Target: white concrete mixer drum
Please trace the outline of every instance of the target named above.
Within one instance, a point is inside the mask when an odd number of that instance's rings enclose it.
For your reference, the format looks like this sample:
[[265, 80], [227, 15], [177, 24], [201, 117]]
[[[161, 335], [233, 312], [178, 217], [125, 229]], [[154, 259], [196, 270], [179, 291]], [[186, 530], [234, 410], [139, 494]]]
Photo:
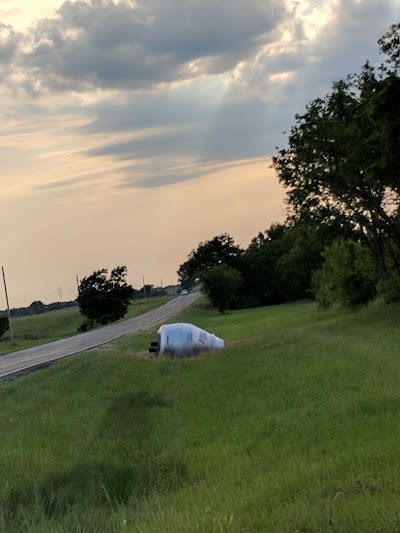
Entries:
[[166, 354], [175, 357], [185, 357], [199, 354], [199, 353], [212, 350], [218, 350], [224, 348], [224, 341], [213, 334], [188, 323], [176, 323], [161, 326], [157, 333], [157, 341], [151, 343], [150, 352], [158, 354]]

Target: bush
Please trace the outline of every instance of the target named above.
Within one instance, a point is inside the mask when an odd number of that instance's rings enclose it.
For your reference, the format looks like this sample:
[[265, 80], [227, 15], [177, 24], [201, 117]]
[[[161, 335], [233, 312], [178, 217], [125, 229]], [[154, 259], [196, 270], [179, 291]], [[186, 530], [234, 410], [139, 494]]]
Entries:
[[321, 269], [313, 274], [313, 289], [318, 305], [322, 307], [328, 307], [336, 302], [346, 307], [352, 308], [367, 303], [376, 295], [376, 270], [369, 250], [357, 242], [350, 240], [338, 239], [322, 253], [325, 261]]
[[400, 277], [397, 275], [392, 275], [389, 280], [381, 281], [378, 285], [378, 292], [383, 298], [384, 302], [388, 304], [395, 303], [400, 301]]

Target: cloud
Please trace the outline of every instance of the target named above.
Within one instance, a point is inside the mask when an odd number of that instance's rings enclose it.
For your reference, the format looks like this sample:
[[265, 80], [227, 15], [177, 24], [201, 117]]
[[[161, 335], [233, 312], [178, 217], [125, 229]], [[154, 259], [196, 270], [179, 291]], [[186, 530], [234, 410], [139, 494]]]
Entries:
[[[140, 0], [135, 4], [126, 0], [117, 3], [110, 0], [64, 2], [55, 17], [39, 20], [22, 38], [8, 27], [3, 51], [8, 70], [16, 66], [19, 73], [13, 80], [23, 84], [28, 92], [40, 96], [36, 110], [26, 94], [33, 123], [43, 125], [53, 113], [54, 137], [60, 136], [52, 152], [62, 151], [64, 139], [74, 138], [74, 165], [91, 169], [100, 164], [112, 170], [112, 183], [115, 188], [152, 188], [199, 178], [208, 170], [205, 166], [271, 155], [287, 138], [283, 134], [295, 121], [295, 114], [303, 112], [308, 101], [327, 94], [333, 81], [360, 70], [365, 59], [379, 60], [376, 41], [394, 19], [393, 2], [386, 0], [377, 6], [375, 0], [323, 0], [272, 2], [228, 0], [193, 2], [186, 0]], [[73, 175], [44, 184], [40, 188], [78, 186], [84, 182], [75, 168]]]
[[211, 120], [215, 113], [215, 105], [223, 95], [225, 88], [224, 82], [216, 78], [202, 78], [174, 86], [165, 86], [155, 89], [143, 91], [132, 91], [116, 97], [114, 94], [97, 102], [86, 105], [86, 111], [96, 118], [80, 128], [78, 133], [89, 134], [110, 133], [128, 131], [134, 132], [153, 128], [168, 127], [180, 125], [193, 125], [199, 123], [205, 124]]
[[17, 32], [15, 32], [12, 26], [4, 24], [0, 22], [0, 83], [9, 84], [12, 71], [11, 67], [12, 63], [19, 49], [22, 36]]
[[[197, 178], [202, 174], [202, 165], [207, 162], [225, 162], [248, 158], [266, 157], [275, 152], [275, 147], [285, 142], [286, 132], [294, 122], [296, 113], [302, 113], [307, 103], [314, 98], [323, 96], [329, 91], [333, 81], [346, 77], [348, 73], [359, 71], [367, 56], [378, 62], [377, 37], [385, 31], [390, 15], [390, 4], [381, 5], [379, 11], [372, 0], [357, 3], [347, 0], [338, 5], [332, 0], [330, 4], [331, 14], [327, 20], [318, 12], [313, 24], [298, 13], [285, 26], [288, 36], [262, 46], [238, 68], [228, 83], [195, 79], [174, 89], [167, 85], [154, 90], [131, 93], [120, 104], [111, 100], [94, 105], [91, 109], [97, 119], [83, 128], [86, 133], [94, 134], [123, 131], [133, 133], [132, 137], [116, 142], [106, 142], [86, 152], [89, 157], [111, 157], [116, 163], [132, 161], [132, 165], [118, 167], [115, 172], [121, 176], [119, 187], [155, 187]], [[200, 169], [176, 171], [176, 162], [184, 159]], [[315, 8], [328, 10], [328, 4], [316, 4]], [[377, 39], [370, 39], [373, 31]]]
[[119, 186], [121, 188], [130, 188], [151, 189], [180, 183], [204, 176], [205, 176], [205, 172], [201, 170], [192, 171], [177, 173], [154, 175], [145, 177], [127, 178], [120, 181]]
[[203, 0], [199, 2], [189, 2], [185, 0], [139, 0], [134, 4], [126, 0], [116, 3], [112, 0], [66, 1], [58, 11], [56, 17], [41, 20], [26, 34], [24, 51], [20, 56], [20, 66], [30, 72], [24, 87], [34, 94], [45, 88], [55, 91], [85, 91], [96, 88], [140, 89], [179, 80], [192, 79], [205, 74], [219, 74], [234, 69], [239, 62], [246, 60], [271, 34], [285, 15], [283, 4], [278, 0], [249, 0], [245, 3], [239, 0]]

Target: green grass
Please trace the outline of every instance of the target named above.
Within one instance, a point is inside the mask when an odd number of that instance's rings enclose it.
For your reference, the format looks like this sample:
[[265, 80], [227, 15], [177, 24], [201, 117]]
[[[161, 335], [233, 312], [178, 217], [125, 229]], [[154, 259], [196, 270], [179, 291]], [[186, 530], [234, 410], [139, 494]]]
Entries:
[[198, 303], [178, 318], [190, 321], [226, 339], [227, 348], [220, 352], [188, 360], [156, 360], [143, 357], [152, 333], [124, 337], [101, 349], [63, 360], [48, 368], [0, 386], [0, 466], [0, 531], [65, 532], [267, 532], [400, 532], [400, 356], [400, 307], [385, 307], [377, 303], [355, 313], [336, 310], [321, 312], [312, 304], [296, 304], [235, 312], [222, 316]]
[[[31, 316], [14, 318], [11, 322], [16, 339], [15, 345], [11, 344], [10, 334], [9, 330], [0, 340], [0, 355], [14, 351], [38, 345], [74, 335], [78, 333], [78, 328], [82, 322], [82, 318], [78, 307], [64, 309]], [[171, 299], [171, 296], [164, 296], [151, 298], [144, 300], [138, 300], [130, 304], [126, 316], [120, 320], [125, 320], [144, 313], [162, 305]]]

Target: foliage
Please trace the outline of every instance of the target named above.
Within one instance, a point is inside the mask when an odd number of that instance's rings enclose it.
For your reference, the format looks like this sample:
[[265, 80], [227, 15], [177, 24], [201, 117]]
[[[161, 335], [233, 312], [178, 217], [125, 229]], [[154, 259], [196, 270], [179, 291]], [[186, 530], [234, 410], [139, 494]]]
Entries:
[[327, 248], [323, 254], [325, 261], [321, 269], [315, 272], [313, 278], [313, 284], [317, 303], [322, 307], [328, 307], [336, 302], [346, 307], [352, 308], [366, 303], [375, 297], [376, 273], [370, 251], [359, 243], [351, 240], [339, 239]]
[[168, 294], [167, 290], [166, 290], [162, 288], [152, 288], [150, 292], [150, 297], [158, 297], [167, 296]]
[[0, 316], [0, 339], [9, 328], [9, 321], [7, 316]]
[[145, 284], [142, 289], [142, 290], [144, 297], [149, 297], [151, 294], [151, 292], [154, 287], [154, 285], [150, 284]]
[[284, 252], [279, 258], [276, 265], [276, 269], [279, 273], [280, 281], [284, 297], [284, 301], [292, 301], [311, 297], [311, 283], [313, 273], [320, 268], [324, 260], [322, 253], [325, 247], [329, 245], [334, 239], [342, 234], [342, 230], [332, 225], [324, 224], [315, 225], [309, 222], [296, 221], [292, 223], [285, 235], [285, 247]]
[[202, 289], [204, 293], [208, 295], [213, 306], [218, 309], [221, 314], [233, 303], [240, 287], [243, 281], [241, 274], [238, 270], [223, 264], [206, 269], [201, 273]]
[[330, 94], [324, 98], [318, 98], [307, 106], [305, 114], [296, 116], [297, 123], [291, 130], [288, 141], [288, 148], [282, 149], [273, 160], [273, 164], [283, 185], [288, 188], [288, 202], [293, 218], [307, 217], [318, 224], [324, 221], [333, 221], [352, 233], [370, 249], [382, 275], [387, 272], [387, 256], [400, 274], [400, 226], [398, 216], [400, 205], [400, 80], [393, 70], [381, 76], [367, 63], [360, 74], [335, 83]]
[[273, 304], [296, 300], [310, 297], [311, 277], [313, 272], [319, 268], [323, 261], [322, 252], [327, 244], [331, 243], [334, 238], [342, 234], [341, 228], [326, 224], [317, 224], [311, 221], [307, 222], [300, 220], [280, 224], [274, 223], [264, 233], [260, 233], [252, 240], [243, 257], [244, 267], [242, 271], [245, 281], [242, 298], [244, 302], [250, 301], [259, 305]]
[[40, 301], [35, 301], [30, 304], [29, 308], [33, 315], [34, 314], [40, 314], [46, 312], [46, 307], [44, 303]]
[[233, 238], [226, 233], [215, 237], [211, 240], [200, 243], [196, 250], [192, 250], [188, 257], [187, 261], [180, 266], [177, 272], [180, 283], [183, 289], [190, 290], [194, 286], [196, 281], [205, 270], [212, 267], [223, 264], [233, 268], [238, 268], [243, 251], [240, 247], [235, 244]]
[[112, 270], [110, 275], [107, 279], [107, 269], [102, 269], [94, 272], [90, 276], [83, 278], [79, 286], [79, 294], [77, 299], [81, 313], [87, 318], [80, 330], [90, 329], [97, 324], [104, 325], [122, 318], [126, 314], [129, 304], [129, 299], [133, 294], [133, 288], [126, 281], [127, 270], [125, 266], [118, 266]]
[[285, 235], [288, 229], [286, 225], [274, 223], [264, 233], [260, 233], [252, 240], [243, 257], [245, 286], [244, 287], [244, 303], [248, 301], [260, 304], [270, 304], [281, 303], [284, 298], [281, 288], [279, 273], [276, 268], [277, 261], [285, 253]]
[[[36, 314], [36, 309], [38, 309], [40, 313], [43, 309], [41, 306], [42, 302], [38, 301], [40, 306], [36, 307], [36, 302], [32, 302], [32, 303], [29, 307], [12, 308], [12, 317], [24, 317]], [[44, 312], [54, 311], [57, 310], [61, 310], [73, 307], [77, 307], [77, 301], [68, 301], [66, 302], [55, 302], [48, 304], [44, 304]]]
[[382, 66], [382, 70], [387, 71], [398, 71], [400, 68], [400, 23], [392, 25], [387, 33], [379, 39], [378, 43], [382, 53], [386, 54], [388, 58]]
[[400, 276], [396, 275], [392, 275], [389, 279], [385, 280], [381, 280], [378, 282], [377, 289], [378, 294], [383, 298], [384, 302], [388, 304], [392, 304], [400, 301]]

